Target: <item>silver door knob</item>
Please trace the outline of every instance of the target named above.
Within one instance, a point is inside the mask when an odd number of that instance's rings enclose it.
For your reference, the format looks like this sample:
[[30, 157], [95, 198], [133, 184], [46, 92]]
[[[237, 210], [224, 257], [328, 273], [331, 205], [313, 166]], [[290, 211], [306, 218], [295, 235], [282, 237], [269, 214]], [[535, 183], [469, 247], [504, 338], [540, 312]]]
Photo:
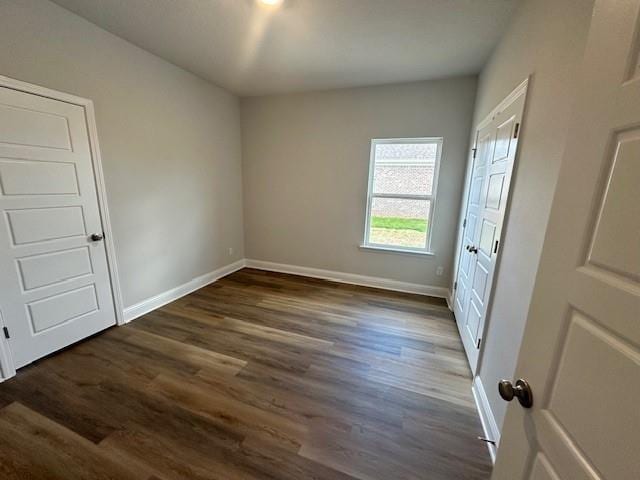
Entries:
[[511, 381], [502, 379], [498, 384], [498, 388], [501, 398], [508, 402], [512, 401], [514, 397], [518, 399], [519, 403], [525, 408], [531, 408], [533, 404], [533, 394], [530, 385], [523, 379], [518, 379], [514, 387]]
[[104, 235], [103, 234], [99, 234], [95, 233], [90, 236], [91, 241], [92, 241], [96, 242], [101, 241], [104, 239]]

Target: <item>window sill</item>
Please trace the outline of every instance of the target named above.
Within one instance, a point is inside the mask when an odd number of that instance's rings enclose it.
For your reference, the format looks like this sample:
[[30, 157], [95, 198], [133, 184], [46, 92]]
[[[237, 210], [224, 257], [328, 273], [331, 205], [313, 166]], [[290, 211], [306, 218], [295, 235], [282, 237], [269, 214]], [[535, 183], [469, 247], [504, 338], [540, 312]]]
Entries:
[[362, 250], [366, 250], [385, 253], [391, 253], [411, 255], [424, 256], [435, 256], [435, 252], [425, 251], [409, 250], [405, 249], [389, 247], [370, 245], [365, 245], [363, 244], [358, 247]]

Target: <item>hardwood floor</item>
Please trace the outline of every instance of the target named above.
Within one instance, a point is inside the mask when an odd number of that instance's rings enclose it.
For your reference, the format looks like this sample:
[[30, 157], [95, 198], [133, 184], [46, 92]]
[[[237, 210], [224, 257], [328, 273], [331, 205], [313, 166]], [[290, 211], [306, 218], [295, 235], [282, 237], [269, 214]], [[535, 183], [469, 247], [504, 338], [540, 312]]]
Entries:
[[490, 475], [490, 462], [486, 446], [475, 438], [482, 433], [470, 391], [470, 375], [451, 313], [441, 300], [253, 270], [244, 269], [120, 328], [114, 328], [26, 368], [0, 386], [0, 479], [146, 479], [150, 480], [207, 479], [351, 479], [368, 480], [423, 479], [487, 479]]

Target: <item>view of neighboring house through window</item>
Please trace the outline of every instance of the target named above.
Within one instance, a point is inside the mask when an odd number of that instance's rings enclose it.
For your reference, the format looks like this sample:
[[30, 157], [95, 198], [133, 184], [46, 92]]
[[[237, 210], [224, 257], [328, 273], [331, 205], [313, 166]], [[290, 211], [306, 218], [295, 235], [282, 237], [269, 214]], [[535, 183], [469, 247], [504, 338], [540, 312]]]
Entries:
[[364, 246], [406, 251], [429, 252], [439, 162], [442, 148], [442, 138], [417, 138], [415, 139], [376, 139], [372, 141], [367, 211]]

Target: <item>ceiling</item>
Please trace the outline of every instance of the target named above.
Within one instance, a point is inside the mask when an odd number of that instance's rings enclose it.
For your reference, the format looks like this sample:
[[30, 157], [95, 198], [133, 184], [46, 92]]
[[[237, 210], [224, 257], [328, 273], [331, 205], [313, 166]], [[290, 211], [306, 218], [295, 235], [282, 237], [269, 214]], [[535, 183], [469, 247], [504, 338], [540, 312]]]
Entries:
[[506, 26], [518, 0], [288, 0], [278, 9], [261, 6], [252, 0], [52, 0], [58, 4], [132, 43], [239, 95], [255, 95], [416, 81], [479, 72]]

